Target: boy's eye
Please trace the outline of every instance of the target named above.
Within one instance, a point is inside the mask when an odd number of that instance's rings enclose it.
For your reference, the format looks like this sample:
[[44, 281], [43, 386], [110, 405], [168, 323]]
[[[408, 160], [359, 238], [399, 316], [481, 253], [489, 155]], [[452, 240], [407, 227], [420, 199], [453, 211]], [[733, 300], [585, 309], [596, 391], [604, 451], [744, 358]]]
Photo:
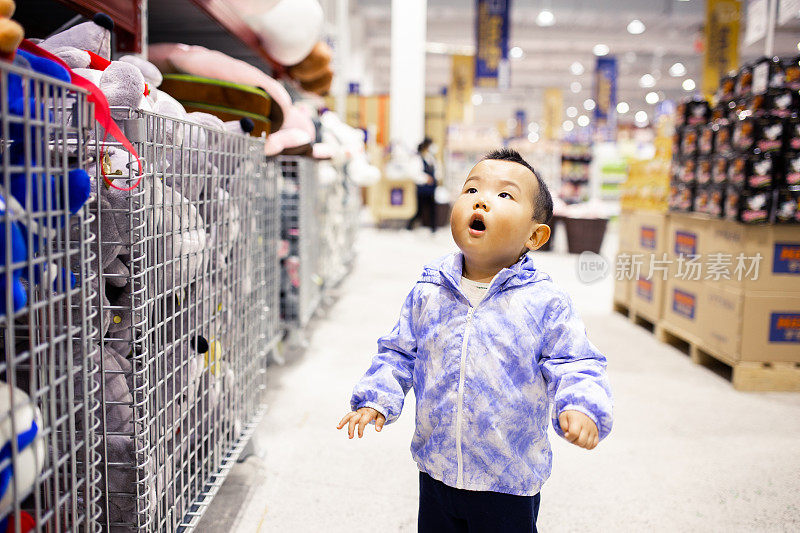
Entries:
[[469, 194], [473, 194], [477, 193], [477, 189], [473, 187], [469, 187], [465, 192]]
[[509, 193], [505, 192], [501, 192], [498, 196], [502, 198], [506, 198], [513, 199], [513, 198]]

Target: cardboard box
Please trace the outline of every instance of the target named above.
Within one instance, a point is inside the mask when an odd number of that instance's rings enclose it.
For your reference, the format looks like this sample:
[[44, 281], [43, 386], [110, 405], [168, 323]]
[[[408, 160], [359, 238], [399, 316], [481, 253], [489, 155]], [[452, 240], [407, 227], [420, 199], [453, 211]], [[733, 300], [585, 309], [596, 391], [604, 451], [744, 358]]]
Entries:
[[[704, 258], [710, 253], [711, 245], [709, 234], [709, 224], [715, 221], [711, 217], [695, 214], [672, 213], [668, 219], [667, 230], [666, 252], [669, 262], [669, 278], [678, 280], [684, 283], [695, 283], [702, 282], [705, 272]], [[697, 261], [700, 265], [699, 279], [695, 280], [693, 275], [686, 277], [687, 263], [681, 264], [679, 258], [682, 254], [687, 261], [691, 256], [698, 256]]]
[[614, 284], [613, 301], [616, 303], [620, 303], [626, 306], [630, 306], [631, 300], [631, 289], [633, 284], [631, 280], [623, 279], [615, 279]]
[[[751, 226], [724, 220], [715, 220], [708, 223], [709, 246], [705, 254], [720, 253], [731, 257], [730, 280], [720, 280], [720, 283], [733, 288], [750, 291], [781, 291], [800, 292], [800, 225], [775, 225]], [[738, 254], [743, 254], [742, 261], [737, 260]], [[762, 259], [756, 259], [759, 253]]]
[[639, 275], [635, 276], [631, 282], [631, 308], [645, 317], [653, 321], [658, 321], [662, 316], [664, 289], [666, 282], [662, 273], [655, 272], [653, 276], [650, 276], [650, 261], [645, 261], [642, 265]]
[[686, 341], [698, 342], [701, 337], [701, 328], [700, 324], [702, 308], [705, 301], [703, 298], [705, 287], [704, 283], [689, 282], [673, 279], [669, 279], [666, 283], [666, 289], [663, 297], [662, 318], [665, 325], [674, 333], [685, 338]]
[[649, 254], [660, 254], [666, 251], [667, 214], [663, 213], [636, 212], [633, 218], [634, 223], [633, 228], [633, 244], [631, 250], [637, 253]]
[[620, 215], [618, 221], [619, 244], [618, 247], [619, 253], [629, 252], [634, 249], [634, 228], [636, 224], [636, 212], [630, 211], [623, 211]]
[[800, 362], [800, 292], [796, 293], [765, 291], [743, 291], [739, 289], [723, 286], [708, 285], [705, 289], [700, 307], [701, 319], [700, 343], [710, 351], [734, 362]]

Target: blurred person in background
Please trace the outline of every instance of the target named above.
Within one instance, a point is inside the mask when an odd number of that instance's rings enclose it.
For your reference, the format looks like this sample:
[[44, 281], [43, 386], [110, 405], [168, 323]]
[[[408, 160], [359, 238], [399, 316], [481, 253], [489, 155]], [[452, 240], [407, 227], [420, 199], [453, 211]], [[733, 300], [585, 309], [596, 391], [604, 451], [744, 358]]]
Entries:
[[408, 222], [407, 230], [413, 229], [415, 222], [419, 219], [425, 220], [423, 213], [428, 213], [431, 231], [435, 233], [436, 225], [436, 206], [434, 195], [436, 188], [436, 159], [435, 161], [436, 147], [431, 138], [425, 137], [418, 147], [418, 152], [422, 162], [423, 172], [417, 182], [417, 211], [413, 218]]

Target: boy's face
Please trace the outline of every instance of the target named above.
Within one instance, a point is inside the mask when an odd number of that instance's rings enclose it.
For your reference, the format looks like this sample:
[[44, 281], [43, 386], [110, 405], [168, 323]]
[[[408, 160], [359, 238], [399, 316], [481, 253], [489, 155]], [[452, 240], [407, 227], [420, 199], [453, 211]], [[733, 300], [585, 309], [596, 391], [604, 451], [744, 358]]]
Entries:
[[487, 265], [509, 265], [515, 263], [526, 248], [535, 249], [544, 244], [549, 236], [549, 227], [533, 220], [534, 200], [539, 194], [537, 179], [529, 169], [517, 163], [500, 160], [483, 160], [473, 167], [464, 184], [461, 193], [454, 204], [451, 216], [451, 231], [455, 241], [468, 260]]

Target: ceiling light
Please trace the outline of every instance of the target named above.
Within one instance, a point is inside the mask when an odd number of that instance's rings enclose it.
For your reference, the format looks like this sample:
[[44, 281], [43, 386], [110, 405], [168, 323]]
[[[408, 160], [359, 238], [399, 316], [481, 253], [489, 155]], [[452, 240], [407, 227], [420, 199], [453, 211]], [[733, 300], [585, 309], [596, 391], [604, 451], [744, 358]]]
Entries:
[[482, 96], [481, 95], [476, 93], [477, 94], [473, 94], [471, 99], [473, 105], [478, 106], [482, 104], [483, 100]]
[[596, 104], [594, 100], [590, 99], [586, 99], [583, 103], [583, 107], [588, 111], [589, 111], [593, 110], [596, 106]]
[[509, 57], [512, 59], [520, 59], [524, 56], [524, 52], [523, 51], [520, 47], [516, 46], [512, 47], [509, 51]]
[[646, 124], [648, 121], [648, 116], [646, 112], [644, 111], [637, 111], [635, 115], [635, 121], [640, 124]]
[[680, 77], [686, 75], [686, 69], [684, 65], [679, 62], [675, 62], [669, 69], [669, 74], [674, 77]]
[[643, 88], [650, 88], [655, 86], [656, 81], [653, 75], [648, 73], [642, 76], [639, 81], [639, 85]]
[[579, 82], [575, 81], [570, 84], [570, 90], [574, 93], [578, 93], [582, 90], [582, 86]]
[[645, 101], [649, 104], [654, 104], [658, 103], [659, 99], [659, 95], [655, 92], [648, 92], [645, 97]]
[[529, 142], [534, 143], [538, 142], [539, 138], [540, 138], [538, 134], [534, 132], [530, 132], [527, 137]]
[[627, 31], [631, 34], [635, 35], [639, 35], [645, 31], [646, 27], [643, 22], [637, 19], [633, 19], [627, 26]]
[[580, 62], [576, 61], [571, 64], [570, 69], [573, 75], [580, 75], [584, 73], [585, 69], [583, 65]]
[[577, 116], [578, 112], [577, 108], [573, 106], [569, 107], [568, 107], [566, 111], [566, 115], [571, 118], [575, 118]]
[[578, 117], [577, 122], [579, 126], [584, 127], [588, 126], [590, 122], [590, 119], [585, 115], [580, 115], [582, 116]]
[[619, 102], [616, 107], [617, 112], [621, 114], [624, 114], [628, 112], [630, 108], [628, 104], [625, 102]]
[[799, 41], [797, 45], [798, 51], [800, 51], [800, 43]]
[[563, 122], [562, 127], [564, 131], [569, 132], [573, 130], [574, 128], [574, 123], [570, 120], [568, 120]]
[[529, 133], [538, 133], [539, 129], [539, 124], [535, 122], [532, 122], [528, 124], [528, 129]]
[[553, 12], [548, 9], [544, 9], [540, 11], [536, 19], [536, 24], [543, 27], [552, 26], [555, 22], [555, 18]]
[[593, 51], [594, 55], [599, 56], [604, 56], [608, 54], [610, 50], [608, 46], [604, 44], [597, 44], [593, 47]]
[[683, 89], [688, 92], [688, 91], [692, 91], [695, 89], [696, 85], [693, 79], [687, 78], [689, 79], [684, 80], [682, 84]]

